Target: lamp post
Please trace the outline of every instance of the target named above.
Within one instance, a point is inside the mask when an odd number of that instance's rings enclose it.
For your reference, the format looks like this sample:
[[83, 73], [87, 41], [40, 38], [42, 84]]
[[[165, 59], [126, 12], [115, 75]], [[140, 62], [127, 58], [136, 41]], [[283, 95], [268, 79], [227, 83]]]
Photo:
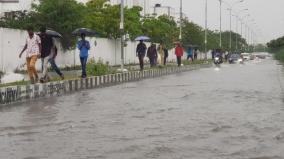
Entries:
[[253, 22], [256, 20], [252, 19], [248, 21], [247, 24], [247, 29], [248, 27], [247, 34], [248, 46], [247, 50], [249, 51], [251, 42], [251, 33], [252, 29], [249, 27], [249, 23]]
[[124, 70], [124, 44], [125, 42], [124, 37], [125, 39], [124, 34], [124, 0], [121, 0], [121, 8], [120, 23], [121, 39], [121, 72], [125, 71]]
[[[240, 17], [241, 27], [241, 37], [245, 39], [245, 36], [243, 36], [243, 31], [244, 33], [243, 29], [244, 31], [243, 26], [246, 24], [244, 22], [245, 18], [250, 17], [250, 14], [248, 14], [246, 15], [241, 18]], [[243, 45], [241, 49], [243, 50]]]
[[207, 22], [208, 18], [207, 20], [208, 16], [208, 2], [209, 1], [205, 0], [205, 32], [204, 47], [205, 55], [205, 59], [207, 59], [207, 31], [208, 25], [207, 27]]
[[180, 27], [179, 38], [180, 42], [182, 39], [182, 26], [183, 12], [182, 14], [183, 10], [182, 5], [183, 4], [182, 0], [180, 0]]
[[220, 34], [219, 37], [220, 35], [219, 40], [219, 46], [221, 50], [222, 46], [222, 0], [219, 0], [220, 8], [219, 7], [220, 11], [220, 26], [219, 30]]
[[232, 50], [232, 11], [234, 6], [240, 3], [244, 2], [244, 0], [240, 0], [238, 1], [233, 4], [232, 5], [226, 2], [226, 4], [229, 6], [228, 11], [229, 9], [230, 19], [230, 53]]
[[238, 25], [239, 19], [239, 14], [245, 11], [248, 11], [248, 9], [244, 9], [242, 10], [241, 10], [235, 15], [236, 19], [236, 45], [235, 48], [237, 53], [238, 49], [238, 33], [237, 35], [239, 27]]

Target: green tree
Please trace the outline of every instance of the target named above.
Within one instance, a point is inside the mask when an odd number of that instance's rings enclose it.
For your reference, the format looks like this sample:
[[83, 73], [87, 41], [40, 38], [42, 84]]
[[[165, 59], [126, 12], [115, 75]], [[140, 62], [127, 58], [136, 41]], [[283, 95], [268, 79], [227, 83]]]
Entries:
[[[107, 0], [92, 0], [87, 3], [87, 5], [88, 15], [85, 17], [87, 26], [94, 29], [98, 31], [102, 37], [112, 38], [116, 39], [120, 37], [120, 31], [119, 27], [120, 21], [120, 5], [112, 5], [106, 4]], [[132, 39], [137, 36], [141, 34], [142, 34], [141, 29], [141, 24], [140, 20], [141, 16], [140, 13], [142, 9], [143, 8], [134, 6], [135, 7], [129, 8], [125, 7], [125, 31], [129, 33]]]
[[2, 19], [0, 25], [5, 27], [19, 29], [24, 29], [28, 26], [33, 26], [38, 29], [41, 26], [45, 26], [59, 32], [63, 35], [62, 42], [64, 48], [67, 49], [75, 45], [74, 44], [75, 38], [71, 34], [73, 30], [80, 27], [84, 27], [84, 16], [86, 15], [85, 8], [83, 4], [79, 3], [75, 0], [40, 0], [40, 4], [33, 4], [31, 12], [26, 13], [24, 12], [20, 14], [13, 17], [7, 18]]
[[192, 22], [190, 22], [186, 19], [184, 19], [182, 25], [183, 23], [182, 27], [183, 35], [182, 42], [185, 46], [190, 45], [196, 45], [198, 47], [202, 48], [204, 44], [204, 37], [203, 28], [196, 24]]
[[151, 41], [155, 43], [163, 43], [169, 48], [173, 47], [173, 43], [178, 40], [178, 30], [177, 25], [173, 18], [174, 17], [169, 17], [164, 15], [157, 18], [153, 17], [148, 17], [143, 20], [142, 29], [143, 33], [151, 38]]

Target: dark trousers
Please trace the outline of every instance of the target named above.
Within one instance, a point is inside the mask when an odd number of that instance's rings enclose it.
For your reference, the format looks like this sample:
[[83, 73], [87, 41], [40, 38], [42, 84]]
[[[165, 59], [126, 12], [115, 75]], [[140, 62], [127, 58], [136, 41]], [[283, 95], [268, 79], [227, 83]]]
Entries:
[[166, 65], [167, 61], [167, 57], [165, 55], [164, 60], [164, 65]]
[[80, 57], [80, 59], [82, 70], [82, 78], [88, 77], [87, 76], [86, 69], [87, 61], [88, 57]]
[[187, 58], [187, 60], [191, 59], [193, 61], [194, 60], [192, 56], [193, 55], [188, 55]]
[[197, 60], [197, 54], [194, 54], [194, 59]]
[[49, 63], [51, 64], [51, 68], [60, 76], [63, 76], [62, 72], [61, 72], [56, 63], [54, 58], [50, 58], [52, 59], [49, 59]]
[[178, 66], [181, 66], [181, 57], [179, 56], [177, 56], [177, 62]]
[[140, 70], [143, 70], [144, 68], [144, 55], [138, 55], [140, 66]]
[[149, 57], [150, 65], [152, 67], [156, 66], [155, 65], [155, 57]]

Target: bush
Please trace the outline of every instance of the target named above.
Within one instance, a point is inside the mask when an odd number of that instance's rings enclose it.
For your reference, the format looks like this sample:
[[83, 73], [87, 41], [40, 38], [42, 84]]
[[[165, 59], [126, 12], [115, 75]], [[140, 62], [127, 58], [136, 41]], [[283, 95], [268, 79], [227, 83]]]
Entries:
[[278, 60], [282, 62], [284, 62], [284, 50], [282, 50], [276, 53], [275, 54], [274, 56], [276, 60]]
[[106, 63], [105, 65], [101, 59], [100, 59], [97, 61], [93, 60], [95, 59], [90, 59], [92, 60], [88, 60], [90, 61], [88, 62], [86, 70], [87, 70], [87, 74], [91, 76], [99, 76], [109, 74], [111, 72], [109, 68], [109, 65]]

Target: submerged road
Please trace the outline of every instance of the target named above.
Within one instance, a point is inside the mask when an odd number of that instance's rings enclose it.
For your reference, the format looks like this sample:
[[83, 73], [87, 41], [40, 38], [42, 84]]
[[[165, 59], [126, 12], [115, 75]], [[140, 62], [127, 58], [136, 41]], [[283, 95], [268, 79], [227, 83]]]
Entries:
[[243, 65], [230, 65], [224, 64], [220, 69], [215, 67], [135, 82], [101, 89], [84, 91], [75, 94], [7, 107], [0, 109], [0, 159], [153, 159], [279, 159], [284, 158], [284, 105], [283, 101], [284, 73], [283, 66], [277, 65], [277, 61], [269, 60], [264, 60], [260, 62], [251, 61]]

